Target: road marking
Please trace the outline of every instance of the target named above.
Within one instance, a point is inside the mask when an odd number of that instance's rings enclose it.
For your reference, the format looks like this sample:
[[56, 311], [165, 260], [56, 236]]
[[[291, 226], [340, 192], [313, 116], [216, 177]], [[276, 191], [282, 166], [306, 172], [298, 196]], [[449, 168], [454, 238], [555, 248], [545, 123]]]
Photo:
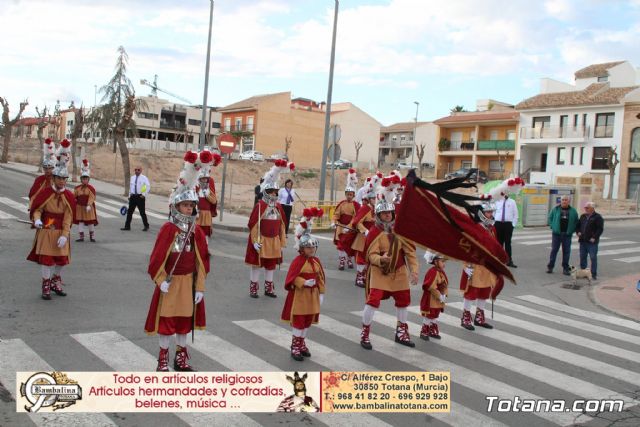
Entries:
[[[114, 201], [109, 199], [103, 198], [100, 202], [105, 202], [115, 206], [117, 206], [118, 210], [123, 206], [127, 206], [128, 208], [128, 202], [123, 201], [123, 202]], [[154, 212], [147, 209], [144, 210], [147, 212], [145, 212], [147, 216], [149, 216], [160, 219], [165, 220], [168, 218], [168, 213], [165, 215], [158, 214]], [[167, 203], [167, 210], [169, 205]]]
[[[113, 215], [99, 209], [96, 209], [97, 213], [101, 216], [105, 218], [115, 218], [117, 217]], [[106, 209], [111, 209], [111, 206], [109, 206], [101, 205], [100, 203], [96, 202], [96, 205]], [[22, 197], [22, 199], [28, 200], [28, 197]]]
[[[487, 330], [483, 328], [477, 328], [474, 332], [488, 338], [503, 342], [507, 344], [563, 362], [572, 364], [581, 368], [628, 383], [635, 384], [640, 384], [640, 374], [636, 372], [622, 368], [591, 358], [554, 347], [549, 345], [498, 329]], [[460, 327], [460, 319], [442, 312], [440, 316], [440, 321], [444, 324], [454, 327]], [[417, 305], [409, 308], [410, 311], [419, 315], [421, 310]]]
[[[619, 241], [599, 242], [598, 247], [609, 246], [624, 245], [635, 244], [638, 242], [625, 240], [621, 240]], [[579, 244], [572, 244], [571, 249], [579, 249]]]
[[[14, 398], [16, 398], [17, 387], [16, 380], [16, 372], [26, 370], [52, 372], [55, 370], [25, 343], [19, 339], [0, 340], [0, 381]], [[55, 425], [74, 426], [118, 426], [113, 421], [104, 414], [100, 413], [57, 413], [29, 413], [27, 414], [34, 423], [39, 426], [51, 426]]]
[[[378, 335], [370, 334], [374, 350], [380, 353], [427, 371], [451, 371], [451, 377], [455, 383], [471, 389], [485, 396], [499, 396], [504, 399], [513, 399], [517, 396], [521, 399], [543, 399], [541, 397], [484, 375], [480, 373], [452, 363], [415, 348], [404, 347], [394, 342], [390, 336], [384, 337]], [[353, 342], [353, 346], [359, 346], [361, 329], [349, 325], [326, 316], [321, 316], [320, 322], [316, 326], [321, 329]], [[532, 414], [556, 424], [566, 426], [588, 421], [592, 417], [567, 413], [541, 411]], [[363, 359], [368, 354], [363, 350]]]
[[612, 324], [617, 326], [621, 326], [632, 329], [637, 332], [640, 328], [640, 323], [618, 317], [580, 309], [572, 307], [532, 295], [517, 296], [516, 298], [549, 308], [577, 316]]
[[[145, 372], [154, 370], [157, 363], [156, 358], [121, 335], [113, 331], [73, 334], [72, 337], [115, 371], [138, 371]], [[244, 414], [238, 413], [173, 413], [187, 424], [199, 426], [226, 425], [241, 427], [246, 426], [258, 427], [260, 424]]]
[[6, 212], [0, 210], [0, 219], [17, 219], [17, 217]]
[[600, 251], [598, 252], [598, 256], [615, 255], [629, 253], [633, 253], [640, 252], [640, 248], [635, 247], [637, 248], [628, 248], [616, 249]]
[[614, 261], [618, 261], [628, 263], [635, 263], [640, 262], [640, 256], [635, 256], [637, 257], [631, 257], [614, 259]]
[[[612, 399], [622, 399], [626, 405], [633, 406], [640, 402], [613, 391], [551, 369], [477, 344], [451, 335], [445, 335], [442, 340], [433, 340], [432, 343], [493, 364], [508, 370], [513, 371], [522, 375], [583, 398], [596, 399], [605, 396]], [[378, 311], [373, 320], [394, 329], [397, 321], [395, 316]], [[408, 321], [409, 326], [417, 334], [422, 326]]]
[[[312, 356], [310, 360], [333, 370], [360, 371], [378, 371], [377, 367], [367, 364], [307, 338], [306, 340]], [[265, 320], [259, 320], [237, 321], [233, 322], [244, 329], [289, 351], [292, 337], [290, 332]], [[440, 413], [426, 414], [453, 426], [474, 424], [473, 425], [501, 426], [502, 424], [486, 416], [458, 404], [452, 409], [450, 414]], [[371, 420], [363, 420], [362, 416], [367, 414], [354, 414], [360, 424], [368, 426], [375, 425], [388, 425], [377, 418], [370, 416]], [[325, 319], [323, 315], [321, 322]]]
[[[497, 307], [503, 307], [513, 311], [559, 324], [565, 326], [573, 327], [578, 329], [612, 338], [633, 344], [640, 345], [640, 336], [630, 334], [595, 325], [585, 325], [584, 321], [580, 321], [560, 316], [555, 315], [528, 307], [503, 300], [496, 302]], [[446, 305], [462, 309], [462, 303], [453, 303]]]
[[[519, 241], [516, 243], [523, 245], [530, 246], [534, 245], [551, 244], [553, 239], [549, 238], [548, 239], [540, 240]], [[601, 237], [601, 240], [606, 240], [611, 238], [605, 237]]]
[[10, 207], [23, 213], [28, 213], [28, 205], [26, 204], [20, 203], [8, 198], [4, 197], [0, 197], [0, 203], [4, 204]]

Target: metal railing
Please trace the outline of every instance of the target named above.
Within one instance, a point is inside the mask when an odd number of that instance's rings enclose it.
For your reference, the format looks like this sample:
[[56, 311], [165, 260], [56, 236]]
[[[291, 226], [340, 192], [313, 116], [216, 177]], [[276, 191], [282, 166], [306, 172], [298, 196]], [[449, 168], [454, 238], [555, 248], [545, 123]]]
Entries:
[[587, 138], [589, 135], [590, 126], [580, 126], [576, 127], [562, 126], [546, 126], [542, 127], [520, 127], [520, 139], [534, 139], [557, 138]]
[[474, 140], [467, 140], [463, 141], [451, 141], [450, 144], [449, 148], [444, 151], [472, 151], [476, 148], [475, 147], [476, 144]]
[[511, 140], [479, 140], [477, 149], [485, 151], [490, 150], [496, 151], [497, 150], [515, 150], [515, 141]]
[[614, 127], [615, 126], [596, 126], [594, 129], [594, 138], [596, 138], [613, 137]]

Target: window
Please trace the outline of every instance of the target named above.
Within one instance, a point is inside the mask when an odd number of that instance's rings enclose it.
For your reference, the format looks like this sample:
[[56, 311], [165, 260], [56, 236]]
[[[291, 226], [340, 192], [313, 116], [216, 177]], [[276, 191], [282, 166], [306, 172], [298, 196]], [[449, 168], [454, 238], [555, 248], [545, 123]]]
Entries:
[[565, 147], [558, 147], [557, 150], [557, 159], [556, 164], [559, 165], [564, 165], [565, 163], [565, 155], [566, 150]]
[[587, 113], [583, 114], [582, 121], [582, 125], [585, 126], [586, 126], [587, 122], [587, 114], [585, 114]]
[[573, 125], [576, 129], [578, 126], [578, 120], [579, 116], [578, 114], [574, 114], [573, 123]]
[[640, 162], [640, 127], [634, 129], [631, 134], [631, 140], [630, 155], [629, 162]]
[[602, 138], [606, 137], [608, 138], [613, 137], [614, 121], [615, 113], [600, 113], [596, 115], [596, 124], [594, 136], [596, 138]]
[[490, 160], [489, 163], [489, 171], [492, 172], [501, 172], [503, 171], [503, 167], [502, 163], [504, 163], [499, 160]]
[[607, 162], [608, 154], [610, 147], [594, 147], [593, 150], [592, 162], [591, 169], [596, 170], [608, 170]]
[[570, 164], [573, 165], [574, 165], [574, 160], [576, 147], [571, 147], [570, 158]]
[[472, 161], [468, 160], [470, 161], [461, 161], [461, 168], [471, 168], [472, 166]]
[[490, 136], [489, 139], [492, 140], [498, 140], [498, 132], [497, 130], [493, 130], [490, 132]]
[[400, 138], [401, 141], [405, 141], [406, 140], [406, 136], [404, 135], [403, 134]]
[[560, 137], [566, 137], [567, 135], [568, 119], [568, 115], [561, 115], [560, 118]]
[[516, 133], [515, 130], [508, 130], [507, 133], [507, 140], [511, 141], [515, 141], [516, 137]]
[[540, 117], [533, 117], [532, 126], [532, 127], [537, 128], [548, 127], [550, 124], [550, 116], [544, 116]]
[[397, 136], [395, 135], [393, 135], [391, 139], [393, 140], [391, 141], [397, 141]]
[[597, 79], [598, 82], [607, 82], [608, 80], [608, 76], [598, 76]]
[[235, 118], [235, 129], [238, 130], [242, 130], [242, 118], [237, 118], [239, 117]]
[[139, 118], [154, 120], [156, 120], [158, 119], [158, 115], [156, 114], [145, 112], [138, 112], [137, 114]]
[[222, 125], [218, 122], [212, 122], [211, 124], [211, 128], [219, 129], [221, 126]]
[[[192, 119], [188, 119], [188, 124], [194, 126], [200, 126], [201, 124], [201, 120]], [[205, 125], [206, 127], [206, 123], [205, 121]]]
[[250, 116], [251, 117], [247, 117], [247, 130], [252, 131], [253, 131], [254, 127], [254, 117]]
[[224, 123], [224, 130], [227, 131], [227, 132], [231, 130], [231, 119], [229, 118], [225, 118]]
[[584, 163], [584, 153], [585, 147], [580, 147], [580, 154], [579, 161], [579, 165], [583, 165]]

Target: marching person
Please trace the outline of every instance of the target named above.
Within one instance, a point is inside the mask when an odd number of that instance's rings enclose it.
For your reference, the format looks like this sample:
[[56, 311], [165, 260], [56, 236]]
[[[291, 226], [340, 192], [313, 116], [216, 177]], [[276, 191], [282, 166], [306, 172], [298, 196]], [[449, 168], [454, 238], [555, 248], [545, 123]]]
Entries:
[[290, 233], [289, 232], [290, 219], [292, 210], [293, 209], [294, 199], [296, 195], [295, 190], [292, 190], [293, 182], [290, 178], [285, 181], [284, 187], [279, 189], [278, 194], [278, 202], [282, 207], [285, 214], [286, 234]]
[[345, 244], [340, 238], [344, 239], [342, 234], [349, 231], [349, 225], [361, 206], [354, 200], [357, 183], [356, 171], [353, 169], [349, 169], [345, 191], [345, 199], [338, 203], [334, 211], [333, 218], [331, 226], [334, 230], [334, 237], [333, 241], [338, 251], [339, 257], [339, 270], [344, 270], [346, 265], [352, 270], [353, 264], [352, 258], [355, 254], [351, 247]]
[[[503, 246], [509, 258], [507, 265], [513, 268], [517, 268], [512, 259], [512, 247], [511, 243], [513, 232], [518, 223], [518, 211], [516, 203], [514, 199], [510, 197], [508, 193], [504, 192], [501, 196], [502, 200], [496, 202], [495, 223], [495, 227], [497, 234], [497, 238], [501, 246]], [[514, 180], [520, 180], [520, 178], [515, 178]]]
[[66, 296], [63, 286], [61, 275], [62, 268], [70, 263], [70, 231], [76, 207], [73, 193], [65, 188], [66, 182], [69, 176], [67, 166], [69, 159], [69, 145], [67, 140], [66, 144], [61, 143], [56, 154], [58, 160], [56, 166], [52, 172], [54, 185], [44, 188], [36, 194], [32, 201], [30, 215], [34, 226], [37, 230], [31, 251], [26, 259], [41, 265], [42, 275], [42, 299], [51, 300], [51, 291], [60, 296]]
[[299, 254], [292, 262], [288, 271], [284, 285], [287, 295], [281, 316], [281, 320], [290, 324], [292, 329], [291, 357], [298, 362], [311, 355], [305, 341], [310, 325], [318, 323], [325, 292], [325, 276], [320, 259], [316, 257], [316, 253], [318, 245], [318, 240], [310, 234], [313, 218], [323, 216], [323, 211], [312, 208], [316, 210], [304, 209], [300, 224], [296, 228], [295, 238], [296, 242], [295, 246]]
[[431, 338], [440, 339], [438, 323], [438, 317], [444, 310], [448, 293], [448, 279], [444, 269], [446, 258], [439, 254], [427, 251], [425, 254], [425, 260], [433, 266], [427, 272], [422, 284], [423, 294], [420, 303], [420, 307], [423, 318], [423, 324], [420, 334], [420, 338], [427, 341]]
[[159, 355], [156, 371], [164, 372], [169, 371], [169, 349], [171, 338], [175, 334], [176, 348], [174, 363], [174, 371], [196, 371], [189, 363], [190, 356], [186, 347], [187, 334], [195, 329], [205, 329], [206, 323], [204, 300], [205, 282], [210, 267], [207, 240], [205, 233], [196, 223], [196, 209], [198, 198], [195, 188], [198, 178], [197, 153], [187, 152], [185, 156], [185, 164], [175, 189], [170, 197], [171, 218], [159, 230], [149, 261], [148, 272], [155, 286], [145, 325], [145, 332], [150, 335], [159, 334]]
[[147, 177], [141, 173], [143, 168], [140, 166], [136, 166], [134, 170], [135, 174], [130, 179], [129, 203], [125, 225], [121, 230], [125, 231], [129, 231], [133, 214], [137, 207], [139, 211], [144, 225], [143, 231], [148, 231], [149, 225], [145, 210], [145, 201], [146, 196], [150, 191], [150, 183]]
[[393, 202], [395, 195], [393, 190], [380, 186], [380, 197], [375, 209], [376, 223], [369, 231], [365, 244], [366, 259], [369, 264], [366, 281], [366, 303], [364, 307], [362, 319], [361, 346], [369, 351], [373, 348], [369, 338], [371, 325], [374, 315], [382, 300], [394, 298], [397, 314], [397, 325], [395, 333], [395, 342], [410, 347], [415, 347], [415, 343], [411, 341], [408, 329], [408, 313], [407, 308], [410, 304], [410, 285], [416, 285], [418, 280], [418, 264], [416, 260], [415, 247], [405, 240], [394, 234], [393, 229], [395, 217], [395, 206]]
[[[487, 299], [496, 299], [504, 284], [503, 278], [497, 276], [482, 265], [469, 264], [464, 267], [461, 277], [460, 284], [460, 289], [463, 294], [463, 314], [461, 320], [461, 326], [468, 330], [475, 330], [474, 325], [492, 330], [493, 326], [486, 322], [484, 311]], [[497, 240], [497, 234], [494, 225], [493, 215], [496, 207], [491, 203], [487, 203], [483, 205], [479, 214], [482, 226]], [[476, 310], [473, 325], [471, 323], [471, 307], [475, 302]]]
[[547, 266], [547, 273], [552, 273], [559, 249], [562, 247], [562, 260], [563, 274], [567, 276], [571, 274], [569, 264], [571, 248], [571, 242], [573, 234], [576, 230], [579, 220], [576, 209], [570, 205], [570, 197], [567, 195], [562, 195], [560, 204], [556, 206], [549, 212], [548, 219], [548, 224], [552, 231], [552, 244], [550, 256]]
[[589, 201], [584, 206], [585, 213], [580, 216], [577, 234], [579, 239], [580, 251], [580, 269], [587, 269], [587, 254], [590, 259], [590, 268], [593, 281], [597, 279], [597, 256], [599, 241], [604, 229], [604, 220], [600, 214], [595, 211], [595, 202]]
[[285, 213], [277, 200], [279, 187], [278, 183], [280, 172], [288, 167], [291, 171], [295, 168], [293, 163], [288, 164], [286, 160], [276, 160], [275, 164], [264, 176], [262, 186], [263, 199], [258, 202], [254, 207], [248, 222], [249, 233], [244, 262], [250, 266], [250, 297], [258, 299], [258, 284], [260, 269], [265, 269], [264, 295], [273, 298], [277, 297], [274, 290], [273, 279], [275, 268], [282, 263], [283, 250], [286, 246]]
[[211, 168], [217, 166], [221, 160], [221, 156], [216, 153], [211, 153], [206, 147], [199, 153], [200, 161], [202, 165], [199, 174], [199, 182], [196, 189], [199, 198], [198, 205], [198, 210], [197, 223], [209, 238], [212, 234], [212, 224], [213, 220], [217, 215], [217, 198], [214, 180], [211, 176]]
[[[52, 186], [53, 182], [53, 177], [52, 173], [56, 165], [55, 146], [51, 138], [47, 138], [43, 144], [43, 159], [42, 163], [43, 175], [36, 177], [28, 194], [29, 202], [29, 208], [31, 205], [33, 200], [41, 190]], [[61, 142], [61, 145], [69, 146], [69, 141], [65, 139]]]
[[89, 231], [89, 238], [91, 242], [95, 242], [94, 226], [98, 225], [96, 208], [95, 204], [96, 198], [96, 191], [94, 187], [89, 184], [90, 176], [90, 166], [87, 159], [83, 159], [81, 169], [81, 184], [74, 188], [74, 194], [76, 202], [76, 209], [73, 223], [78, 225], [79, 237], [75, 242], [84, 242], [85, 234], [85, 226]]
[[370, 230], [375, 224], [375, 206], [376, 196], [374, 188], [370, 188], [368, 193], [365, 193], [362, 199], [362, 205], [349, 226], [355, 231], [342, 234], [349, 237], [344, 240], [344, 244], [349, 244], [351, 248], [355, 253], [357, 274], [356, 275], [355, 286], [365, 288], [366, 268], [367, 264], [364, 251], [366, 238]]

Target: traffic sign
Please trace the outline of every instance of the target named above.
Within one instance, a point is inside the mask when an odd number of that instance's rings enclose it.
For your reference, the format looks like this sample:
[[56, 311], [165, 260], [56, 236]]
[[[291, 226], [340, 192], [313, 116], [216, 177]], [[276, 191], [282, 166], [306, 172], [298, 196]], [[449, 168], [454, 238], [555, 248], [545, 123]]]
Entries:
[[331, 126], [329, 132], [329, 142], [332, 143], [336, 143], [340, 141], [341, 135], [341, 129], [340, 125], [336, 124], [332, 125]]
[[341, 155], [341, 149], [340, 145], [336, 144], [331, 144], [328, 149], [327, 153], [327, 157], [330, 163], [340, 159]]
[[219, 137], [218, 141], [218, 145], [221, 153], [226, 154], [230, 154], [234, 152], [236, 147], [236, 139], [232, 135], [228, 134], [224, 134]]

